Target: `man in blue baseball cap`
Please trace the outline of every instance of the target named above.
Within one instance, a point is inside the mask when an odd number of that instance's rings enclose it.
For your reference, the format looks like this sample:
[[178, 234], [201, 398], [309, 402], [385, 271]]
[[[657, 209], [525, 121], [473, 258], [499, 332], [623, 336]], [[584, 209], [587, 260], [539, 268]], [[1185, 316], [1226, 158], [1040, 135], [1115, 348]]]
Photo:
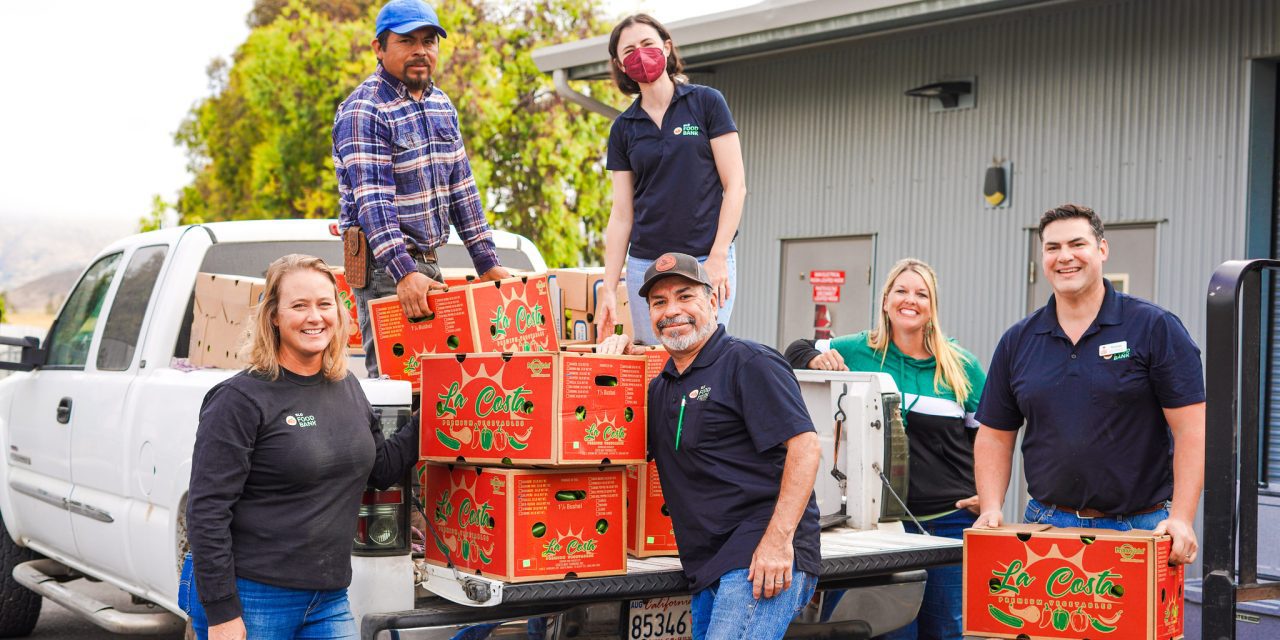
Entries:
[[[439, 55], [439, 40], [447, 35], [432, 7], [421, 0], [392, 0], [380, 9], [371, 46], [379, 62], [376, 70], [338, 107], [333, 129], [333, 153], [341, 209], [339, 226], [348, 237], [348, 254], [354, 245], [368, 260], [349, 260], [346, 276], [361, 310], [367, 309], [370, 300], [395, 294], [409, 319], [431, 316], [427, 294], [445, 288], [436, 259], [436, 249], [448, 242], [451, 225], [456, 230], [482, 279], [495, 280], [510, 276], [500, 264], [459, 130], [457, 111], [448, 97], [432, 82]], [[369, 375], [379, 375], [372, 329], [367, 312], [358, 315]]]

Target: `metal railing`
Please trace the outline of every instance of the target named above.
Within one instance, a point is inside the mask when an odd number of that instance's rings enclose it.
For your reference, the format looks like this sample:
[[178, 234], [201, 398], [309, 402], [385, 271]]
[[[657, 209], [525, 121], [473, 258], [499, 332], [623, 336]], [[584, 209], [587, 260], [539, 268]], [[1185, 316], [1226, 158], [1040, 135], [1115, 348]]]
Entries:
[[1207, 640], [1235, 640], [1237, 603], [1280, 598], [1280, 583], [1260, 583], [1258, 579], [1258, 543], [1259, 431], [1262, 423], [1261, 402], [1263, 396], [1262, 355], [1267, 339], [1262, 302], [1270, 297], [1264, 287], [1263, 271], [1271, 271], [1273, 281], [1280, 273], [1280, 260], [1256, 260], [1227, 261], [1216, 269], [1211, 279], [1207, 297], [1206, 377], [1206, 454], [1204, 499], [1203, 590], [1202, 639]]

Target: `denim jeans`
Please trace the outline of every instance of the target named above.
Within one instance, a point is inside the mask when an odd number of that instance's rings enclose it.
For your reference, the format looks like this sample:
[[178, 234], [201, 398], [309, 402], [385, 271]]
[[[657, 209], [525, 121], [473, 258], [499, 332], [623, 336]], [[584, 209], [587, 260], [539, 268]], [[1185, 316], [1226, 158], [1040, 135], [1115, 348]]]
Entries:
[[[368, 263], [369, 271], [365, 288], [351, 288], [359, 310], [358, 316], [365, 357], [365, 364], [370, 378], [379, 378], [379, 372], [372, 325], [368, 310], [368, 301], [396, 294], [396, 284], [386, 270], [375, 266], [371, 257]], [[417, 258], [418, 271], [435, 280], [441, 280], [441, 272], [437, 264]]]
[[1046, 524], [1056, 527], [1074, 527], [1107, 529], [1125, 531], [1134, 529], [1152, 530], [1162, 521], [1169, 517], [1169, 502], [1163, 508], [1150, 513], [1125, 517], [1083, 518], [1072, 513], [1059, 511], [1032, 498], [1025, 509], [1024, 517], [1025, 523]]
[[[346, 590], [318, 591], [292, 589], [273, 586], [238, 577], [236, 581], [242, 608], [242, 617], [249, 639], [256, 640], [345, 640], [358, 638], [357, 625], [350, 610]], [[207, 640], [209, 624], [198, 596], [194, 579], [191, 555], [185, 557], [180, 579], [178, 599], [180, 607], [188, 614], [198, 640]]]
[[808, 603], [812, 597], [817, 583], [817, 577], [807, 573], [793, 570], [792, 585], [772, 598], [753, 598], [753, 583], [747, 580], [748, 569], [739, 569], [725, 573], [717, 584], [693, 594], [691, 601], [692, 633], [694, 640], [738, 640], [744, 638], [755, 640], [781, 639], [793, 619]]
[[[654, 261], [635, 257], [628, 255], [626, 261], [626, 283], [635, 335], [633, 339], [644, 344], [660, 344], [652, 329], [647, 301], [637, 294], [643, 282], [645, 273]], [[730, 245], [726, 261], [729, 279], [730, 295], [725, 305], [718, 310], [717, 322], [728, 327], [734, 303], [738, 295], [736, 267], [736, 243]], [[705, 264], [708, 256], [700, 256], [699, 262]]]
[[[888, 640], [936, 639], [959, 640], [963, 637], [962, 615], [963, 611], [962, 589], [963, 571], [961, 564], [928, 569], [924, 596], [917, 618], [907, 626], [878, 637]], [[921, 522], [923, 531], [935, 536], [957, 539], [963, 539], [963, 530], [972, 526], [977, 516], [965, 508], [950, 514]], [[904, 521], [905, 530], [910, 533], [921, 533], [921, 527], [917, 527], [914, 522]]]

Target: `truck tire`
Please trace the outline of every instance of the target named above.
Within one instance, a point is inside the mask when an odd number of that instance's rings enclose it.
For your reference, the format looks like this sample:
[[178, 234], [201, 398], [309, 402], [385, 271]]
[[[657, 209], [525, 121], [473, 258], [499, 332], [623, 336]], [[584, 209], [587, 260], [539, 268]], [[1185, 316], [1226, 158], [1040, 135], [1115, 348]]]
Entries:
[[11, 576], [15, 566], [40, 557], [35, 552], [17, 545], [9, 535], [1, 520], [0, 523], [0, 638], [28, 637], [36, 625], [42, 606], [42, 597], [22, 586]]

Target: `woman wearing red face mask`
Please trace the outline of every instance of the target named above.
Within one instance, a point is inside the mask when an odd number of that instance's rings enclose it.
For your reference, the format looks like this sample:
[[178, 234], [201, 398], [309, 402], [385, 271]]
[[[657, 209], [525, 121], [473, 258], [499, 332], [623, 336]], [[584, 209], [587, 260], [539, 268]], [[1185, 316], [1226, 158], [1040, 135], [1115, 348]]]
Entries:
[[613, 202], [606, 233], [605, 258], [605, 282], [597, 303], [596, 318], [600, 339], [612, 334], [617, 318], [616, 286], [625, 262], [634, 331], [638, 342], [656, 344], [645, 301], [637, 296], [642, 277], [653, 261], [666, 252], [679, 252], [695, 256], [706, 265], [719, 306], [718, 322], [727, 326], [736, 294], [736, 270], [734, 244], [746, 191], [738, 131], [723, 96], [713, 88], [689, 83], [682, 74], [682, 62], [667, 30], [651, 16], [640, 14], [623, 19], [612, 31], [609, 42], [612, 76], [619, 89], [629, 95], [639, 94], [631, 106], [614, 121], [609, 137], [607, 167], [612, 172]]

